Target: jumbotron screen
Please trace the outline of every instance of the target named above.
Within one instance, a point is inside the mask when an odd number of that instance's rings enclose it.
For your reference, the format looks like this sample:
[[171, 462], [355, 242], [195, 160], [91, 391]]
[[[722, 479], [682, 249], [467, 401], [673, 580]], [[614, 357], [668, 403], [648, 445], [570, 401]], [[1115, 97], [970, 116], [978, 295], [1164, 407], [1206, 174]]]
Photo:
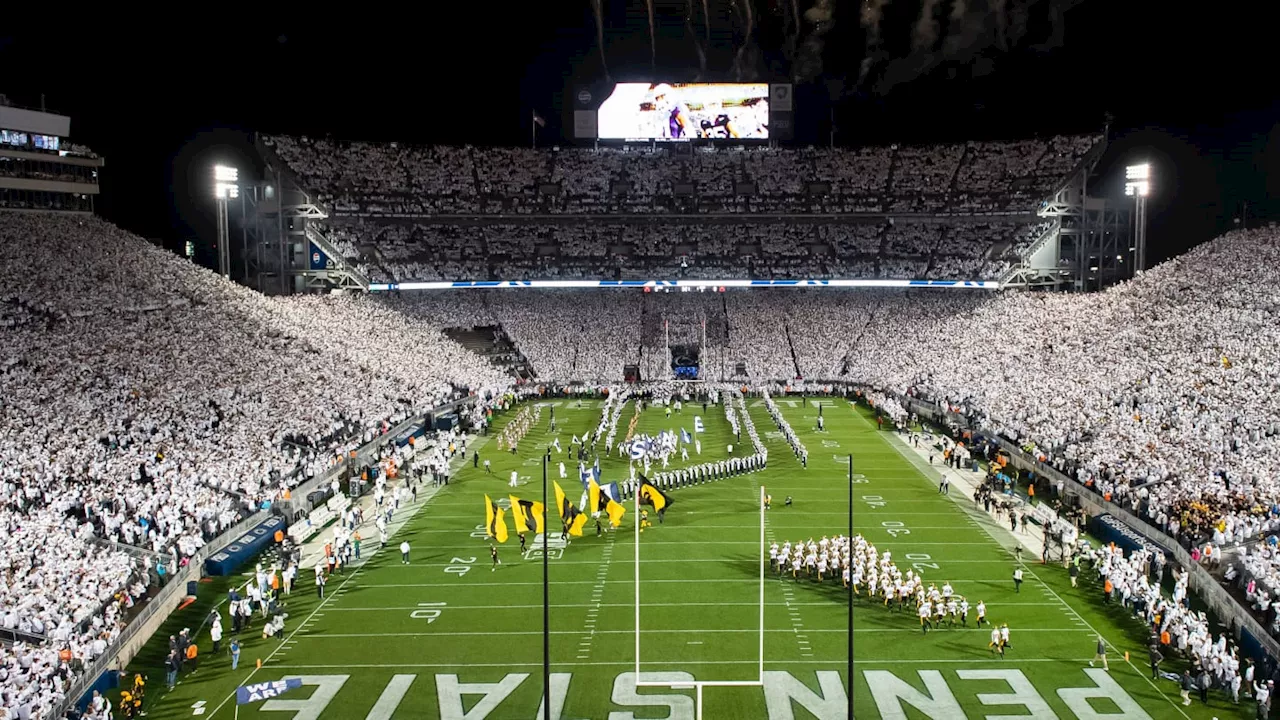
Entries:
[[598, 135], [599, 139], [681, 141], [696, 139], [736, 139], [767, 140], [769, 121], [769, 85], [765, 83], [617, 83], [598, 111]]

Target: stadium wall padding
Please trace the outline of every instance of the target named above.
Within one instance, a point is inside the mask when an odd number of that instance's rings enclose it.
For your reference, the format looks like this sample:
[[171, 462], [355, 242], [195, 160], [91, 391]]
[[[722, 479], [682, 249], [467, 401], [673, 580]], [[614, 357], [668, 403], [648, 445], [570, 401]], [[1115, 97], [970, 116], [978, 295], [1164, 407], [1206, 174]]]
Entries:
[[274, 533], [278, 530], [283, 531], [287, 529], [287, 524], [283, 518], [274, 515], [264, 520], [235, 539], [219, 552], [209, 557], [204, 563], [207, 575], [222, 576], [230, 575], [241, 565], [264, 548], [273, 538]]

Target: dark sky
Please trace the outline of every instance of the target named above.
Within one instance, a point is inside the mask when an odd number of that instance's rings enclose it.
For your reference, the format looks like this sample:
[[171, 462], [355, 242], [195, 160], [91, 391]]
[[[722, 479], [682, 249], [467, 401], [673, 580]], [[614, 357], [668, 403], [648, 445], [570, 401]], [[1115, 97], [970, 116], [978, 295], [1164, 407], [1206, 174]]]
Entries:
[[[576, 80], [596, 80], [603, 75], [590, 0], [553, 3], [433, 3], [310, 16], [232, 7], [175, 24], [77, 18], [77, 23], [24, 23], [0, 32], [0, 67], [7, 68], [0, 90], [18, 105], [38, 105], [42, 93], [49, 108], [72, 116], [72, 137], [106, 157], [100, 212], [129, 229], [177, 248], [186, 237], [210, 238], [212, 218], [206, 175], [216, 159], [250, 166], [248, 134], [255, 131], [421, 142], [509, 145], [529, 143], [529, 111], [535, 107], [550, 121], [542, 139], [551, 143], [561, 134], [560, 96]], [[1110, 114], [1113, 142], [1093, 186], [1101, 193], [1118, 193], [1124, 162], [1144, 156], [1157, 165], [1149, 238], [1153, 258], [1174, 254], [1227, 228], [1245, 200], [1262, 216], [1280, 219], [1280, 208], [1266, 198], [1280, 195], [1280, 98], [1273, 75], [1274, 17], [1260, 13], [1258, 3], [1175, 4], [1138, 0], [1005, 0], [1003, 16], [989, 9], [1000, 0], [968, 0], [964, 22], [947, 18], [957, 0], [938, 0], [939, 24], [933, 44], [915, 42], [921, 0], [894, 0], [885, 6], [877, 47], [857, 20], [857, 2], [837, 0], [834, 24], [804, 68], [811, 79], [797, 86], [797, 143], [826, 143], [834, 107], [838, 145], [1013, 138], [1067, 131], [1100, 131]], [[695, 79], [701, 70], [683, 12], [692, 5], [707, 62], [704, 79], [735, 79], [733, 65], [744, 34], [744, 17], [724, 0], [709, 0], [710, 26], [701, 19], [701, 0], [656, 0], [656, 73], [651, 67], [647, 13], [643, 0], [603, 0], [606, 56], [612, 79]], [[786, 80], [800, 65], [786, 48], [791, 0], [755, 0], [753, 41], [740, 66], [743, 79]]]

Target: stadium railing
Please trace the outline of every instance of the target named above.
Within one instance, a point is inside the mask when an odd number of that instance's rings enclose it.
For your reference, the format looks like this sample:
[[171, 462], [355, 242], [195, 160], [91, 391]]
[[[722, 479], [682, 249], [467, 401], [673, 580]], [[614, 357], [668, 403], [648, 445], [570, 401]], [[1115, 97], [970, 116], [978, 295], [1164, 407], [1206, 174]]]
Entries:
[[[1062, 482], [1063, 486], [1083, 490], [1076, 494], [1081, 504], [1091, 515], [1108, 514], [1156, 543], [1180, 565], [1189, 571], [1189, 587], [1221, 621], [1229, 621], [1235, 641], [1241, 642], [1245, 631], [1259, 648], [1274, 660], [1280, 659], [1280, 643], [1206, 570], [1198, 562], [1193, 561], [1188, 550], [1178, 541], [1125, 508], [1104, 499], [1096, 492], [1053, 467], [1026, 453], [1017, 443], [998, 435], [989, 434], [1018, 466], [1031, 470], [1056, 482]], [[903, 405], [920, 416], [943, 422], [948, 421], [967, 428], [970, 423], [962, 416], [922, 400], [890, 393], [899, 398]]]

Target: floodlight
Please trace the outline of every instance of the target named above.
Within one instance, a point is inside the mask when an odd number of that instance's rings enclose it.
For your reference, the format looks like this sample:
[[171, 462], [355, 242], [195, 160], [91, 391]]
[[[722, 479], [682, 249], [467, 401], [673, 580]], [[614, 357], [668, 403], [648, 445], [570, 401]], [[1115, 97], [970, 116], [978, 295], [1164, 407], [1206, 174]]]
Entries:
[[1146, 197], [1150, 192], [1150, 184], [1151, 168], [1149, 162], [1126, 167], [1126, 175], [1125, 194], [1129, 196]]
[[217, 165], [214, 170], [215, 187], [214, 185], [215, 197], [218, 199], [233, 199], [238, 197], [238, 169], [229, 166]]

